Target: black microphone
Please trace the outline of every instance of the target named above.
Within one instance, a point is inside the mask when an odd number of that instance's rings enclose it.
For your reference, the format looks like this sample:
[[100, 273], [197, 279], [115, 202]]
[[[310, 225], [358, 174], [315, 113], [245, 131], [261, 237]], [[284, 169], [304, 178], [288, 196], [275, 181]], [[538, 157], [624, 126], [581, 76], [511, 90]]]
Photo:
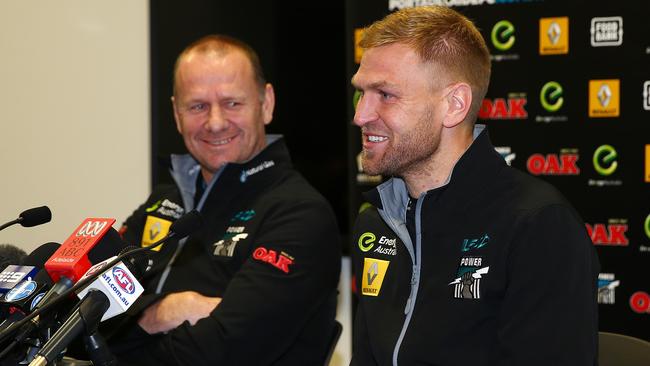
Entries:
[[199, 229], [203, 224], [203, 219], [200, 213], [196, 210], [192, 210], [175, 221], [174, 221], [170, 227], [170, 232], [174, 233], [174, 235], [180, 238], [187, 236], [192, 232]]
[[[97, 244], [87, 254], [90, 263], [96, 264], [105, 260], [122, 251], [128, 246], [121, 238], [115, 229], [110, 228]], [[31, 310], [35, 311], [45, 307], [50, 303], [56, 301], [58, 297], [73, 286], [75, 281], [65, 276], [61, 276], [58, 280]], [[14, 341], [19, 343], [26, 339], [35, 329], [47, 327], [52, 321], [54, 316], [50, 311], [45, 316], [37, 315], [28, 322], [21, 326], [19, 330], [14, 337]]]
[[44, 312], [49, 311], [55, 306], [64, 298], [74, 292], [78, 292], [87, 286], [98, 277], [127, 257], [131, 257], [134, 255], [144, 251], [151, 250], [162, 244], [171, 238], [176, 237], [182, 238], [188, 235], [191, 231], [196, 230], [202, 226], [203, 221], [199, 211], [193, 210], [184, 215], [173, 223], [170, 228], [170, 232], [167, 235], [151, 245], [146, 247], [141, 247], [121, 254], [104, 264], [102, 270], [95, 270], [93, 274], [80, 280], [73, 286], [62, 293], [56, 298], [49, 303], [34, 311], [19, 322], [15, 323], [9, 328], [0, 333], [0, 342], [24, 324]]
[[[41, 269], [32, 280], [29, 278], [25, 281], [19, 283], [9, 291], [2, 301], [9, 315], [0, 326], [0, 330], [2, 334], [9, 334], [8, 328], [17, 328], [17, 324], [21, 322], [29, 311], [33, 308], [39, 300], [38, 298], [45, 293], [52, 282], [47, 273], [43, 268], [46, 261], [61, 246], [58, 243], [50, 242], [42, 245], [37, 248], [24, 258], [22, 262], [24, 266]], [[0, 353], [0, 359], [4, 358], [17, 344], [17, 342], [13, 342]]]
[[18, 223], [25, 227], [31, 227], [43, 224], [49, 222], [51, 219], [51, 213], [50, 209], [46, 206], [37, 207], [23, 211], [17, 219], [11, 221], [0, 226], [0, 230]]
[[33, 366], [43, 366], [53, 361], [69, 344], [73, 340], [83, 332], [90, 334], [95, 333], [102, 317], [109, 307], [110, 302], [107, 296], [100, 291], [90, 291], [80, 302], [79, 306], [59, 329], [41, 349], [35, 359], [28, 365]]

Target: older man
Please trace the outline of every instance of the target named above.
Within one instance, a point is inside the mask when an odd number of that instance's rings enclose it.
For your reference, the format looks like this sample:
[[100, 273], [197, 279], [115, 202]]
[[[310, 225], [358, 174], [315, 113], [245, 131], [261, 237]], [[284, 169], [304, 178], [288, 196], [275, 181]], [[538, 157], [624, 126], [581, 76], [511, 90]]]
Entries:
[[363, 149], [362, 162], [365, 173], [394, 176], [366, 195], [372, 206], [361, 213], [354, 228], [353, 256], [359, 294], [359, 304], [355, 322], [353, 365], [592, 365], [596, 359], [597, 341], [596, 281], [599, 264], [580, 217], [557, 191], [547, 184], [508, 167], [494, 149], [483, 126], [474, 124], [490, 78], [490, 56], [481, 34], [469, 20], [450, 8], [433, 6], [399, 10], [367, 28], [360, 44], [364, 51], [360, 66], [351, 83], [361, 92], [353, 122], [361, 128]]
[[168, 244], [154, 260], [154, 275], [146, 281], [148, 292], [142, 313], [137, 315], [137, 324], [112, 337], [113, 345], [122, 336], [124, 341], [114, 347], [122, 363], [161, 365], [293, 365], [319, 364], [325, 355], [334, 320], [340, 257], [339, 234], [331, 207], [291, 166], [289, 155], [282, 138], [265, 134], [265, 126], [272, 121], [275, 99], [273, 87], [264, 80], [257, 54], [243, 42], [226, 36], [207, 36], [188, 46], [177, 59], [174, 75], [174, 94], [172, 101], [177, 128], [190, 154], [172, 157], [170, 172], [176, 184], [157, 187], [147, 201], [126, 221], [122, 234], [126, 240], [146, 246], [165, 235], [173, 221], [191, 209], [198, 209], [204, 217], [205, 226], [175, 247]]

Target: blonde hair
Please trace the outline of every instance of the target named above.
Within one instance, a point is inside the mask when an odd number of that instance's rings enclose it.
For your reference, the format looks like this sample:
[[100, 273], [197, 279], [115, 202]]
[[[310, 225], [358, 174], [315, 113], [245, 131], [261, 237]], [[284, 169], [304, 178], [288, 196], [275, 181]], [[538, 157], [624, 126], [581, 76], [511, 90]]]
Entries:
[[474, 24], [467, 18], [461, 14], [449, 8], [440, 6], [425, 6], [423, 7], [407, 8], [393, 13], [367, 27], [364, 31], [359, 44], [363, 49], [372, 48], [395, 43], [402, 43], [412, 48], [418, 55], [422, 62], [442, 66], [446, 74], [458, 80], [451, 80], [468, 82], [472, 90], [473, 101], [468, 116], [471, 120], [475, 120], [488, 87], [491, 70], [489, 51], [481, 34]]

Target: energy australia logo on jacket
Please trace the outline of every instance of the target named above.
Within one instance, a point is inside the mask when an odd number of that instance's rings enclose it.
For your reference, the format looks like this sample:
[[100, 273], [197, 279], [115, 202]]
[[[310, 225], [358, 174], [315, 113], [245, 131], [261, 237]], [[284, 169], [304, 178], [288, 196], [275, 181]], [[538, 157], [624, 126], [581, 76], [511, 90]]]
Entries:
[[363, 252], [368, 252], [372, 250], [373, 253], [381, 254], [385, 255], [394, 256], [397, 254], [397, 238], [391, 238], [382, 235], [378, 240], [375, 234], [371, 232], [365, 232], [359, 237], [358, 241], [358, 245], [359, 249]]

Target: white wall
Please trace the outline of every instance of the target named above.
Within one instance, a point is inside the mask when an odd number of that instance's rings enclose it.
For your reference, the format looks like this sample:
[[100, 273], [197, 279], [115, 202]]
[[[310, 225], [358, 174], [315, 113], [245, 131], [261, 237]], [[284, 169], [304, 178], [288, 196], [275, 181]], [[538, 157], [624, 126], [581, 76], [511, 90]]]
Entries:
[[149, 19], [147, 0], [1, 0], [0, 5], [0, 174], [0, 224], [13, 219], [23, 210], [35, 206], [48, 205], [53, 211], [53, 221], [40, 227], [26, 228], [15, 226], [0, 232], [0, 243], [13, 243], [29, 251], [47, 241], [63, 242], [85, 217], [115, 217], [118, 221], [116, 228], [149, 193], [150, 175]]

